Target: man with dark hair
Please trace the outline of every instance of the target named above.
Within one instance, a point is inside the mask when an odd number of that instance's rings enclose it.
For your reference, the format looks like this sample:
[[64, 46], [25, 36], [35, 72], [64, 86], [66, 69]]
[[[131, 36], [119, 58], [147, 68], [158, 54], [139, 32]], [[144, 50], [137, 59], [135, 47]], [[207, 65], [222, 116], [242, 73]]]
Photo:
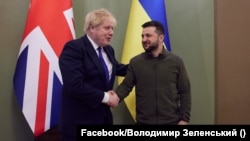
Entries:
[[128, 70], [126, 76], [122, 82], [115, 91], [122, 101], [131, 91], [135, 85], [136, 105], [136, 124], [149, 125], [155, 124], [168, 125], [186, 125], [190, 121], [191, 101], [191, 93], [190, 82], [184, 64], [183, 60], [178, 56], [170, 52], [168, 52], [164, 46], [164, 27], [160, 22], [156, 21], [149, 21], [142, 25], [143, 30], [141, 35], [142, 39], [142, 44], [145, 52], [138, 55], [134, 57], [130, 60]]

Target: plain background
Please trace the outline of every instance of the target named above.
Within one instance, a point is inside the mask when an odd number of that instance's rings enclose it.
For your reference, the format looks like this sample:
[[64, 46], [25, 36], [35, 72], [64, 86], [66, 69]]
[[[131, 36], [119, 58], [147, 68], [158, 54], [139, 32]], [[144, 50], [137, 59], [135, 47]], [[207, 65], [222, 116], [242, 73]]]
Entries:
[[[165, 0], [166, 3], [170, 40], [172, 48], [172, 52], [183, 58], [185, 64], [191, 81], [192, 93], [192, 101], [191, 124], [250, 124], [250, 116], [249, 112], [250, 106], [250, 78], [250, 56], [248, 55], [250, 51], [250, 20], [249, 16], [250, 10], [250, 2], [245, 0], [220, 0], [216, 1], [212, 0]], [[0, 140], [13, 141], [34, 141], [33, 135], [17, 104], [13, 89], [13, 77], [26, 19], [29, 4], [29, 0], [9, 0], [7, 1], [0, 1], [0, 42], [1, 40], [0, 52]], [[75, 22], [76, 37], [80, 37], [83, 33], [83, 24], [86, 13], [97, 8], [105, 8], [112, 12], [117, 19], [118, 24], [111, 44], [115, 47], [117, 59], [121, 58], [122, 51], [130, 9], [131, 0], [73, 0], [73, 6]], [[121, 103], [117, 108], [113, 109], [115, 124], [131, 124], [133, 122], [124, 103]]]

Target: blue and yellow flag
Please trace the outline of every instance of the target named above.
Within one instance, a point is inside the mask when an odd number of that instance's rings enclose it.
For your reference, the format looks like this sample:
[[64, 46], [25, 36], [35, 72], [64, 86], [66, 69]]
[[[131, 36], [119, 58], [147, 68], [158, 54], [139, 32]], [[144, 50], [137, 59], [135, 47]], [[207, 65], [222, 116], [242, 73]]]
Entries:
[[[168, 51], [171, 51], [170, 43], [169, 39], [167, 21], [166, 13], [165, 4], [164, 0], [132, 0], [129, 18], [128, 21], [128, 25], [126, 33], [125, 41], [121, 60], [122, 63], [129, 63], [130, 59], [136, 55], [144, 51], [141, 42], [141, 37], [142, 29], [141, 25], [146, 22], [152, 20], [156, 20], [162, 23], [165, 29], [165, 36], [164, 43]], [[135, 120], [135, 99], [134, 88], [127, 98], [125, 98], [125, 102], [128, 109], [130, 113], [134, 120]], [[123, 78], [119, 78], [118, 80], [119, 84], [121, 82]]]

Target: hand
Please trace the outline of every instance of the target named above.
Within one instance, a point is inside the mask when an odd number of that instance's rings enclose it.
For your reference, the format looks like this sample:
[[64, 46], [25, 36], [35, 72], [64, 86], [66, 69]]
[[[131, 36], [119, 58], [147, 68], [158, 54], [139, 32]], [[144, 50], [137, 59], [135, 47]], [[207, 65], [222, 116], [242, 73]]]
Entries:
[[117, 106], [119, 102], [119, 98], [115, 92], [116, 91], [111, 90], [109, 92], [108, 90], [109, 98], [109, 99], [107, 104], [111, 107], [113, 107], [113, 108]]
[[115, 91], [113, 90], [108, 91], [108, 93], [112, 95], [117, 95]]
[[188, 122], [183, 120], [180, 120], [178, 123], [178, 125], [188, 125]]

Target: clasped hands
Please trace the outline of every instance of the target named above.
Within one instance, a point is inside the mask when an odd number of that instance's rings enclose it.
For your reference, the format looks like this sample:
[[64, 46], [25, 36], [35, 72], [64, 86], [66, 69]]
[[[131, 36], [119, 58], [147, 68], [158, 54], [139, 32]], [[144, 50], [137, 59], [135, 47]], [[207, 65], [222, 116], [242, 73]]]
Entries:
[[108, 90], [109, 98], [107, 105], [109, 105], [109, 106], [114, 108], [115, 107], [118, 105], [120, 99], [119, 98], [114, 90], [110, 90], [109, 92]]

